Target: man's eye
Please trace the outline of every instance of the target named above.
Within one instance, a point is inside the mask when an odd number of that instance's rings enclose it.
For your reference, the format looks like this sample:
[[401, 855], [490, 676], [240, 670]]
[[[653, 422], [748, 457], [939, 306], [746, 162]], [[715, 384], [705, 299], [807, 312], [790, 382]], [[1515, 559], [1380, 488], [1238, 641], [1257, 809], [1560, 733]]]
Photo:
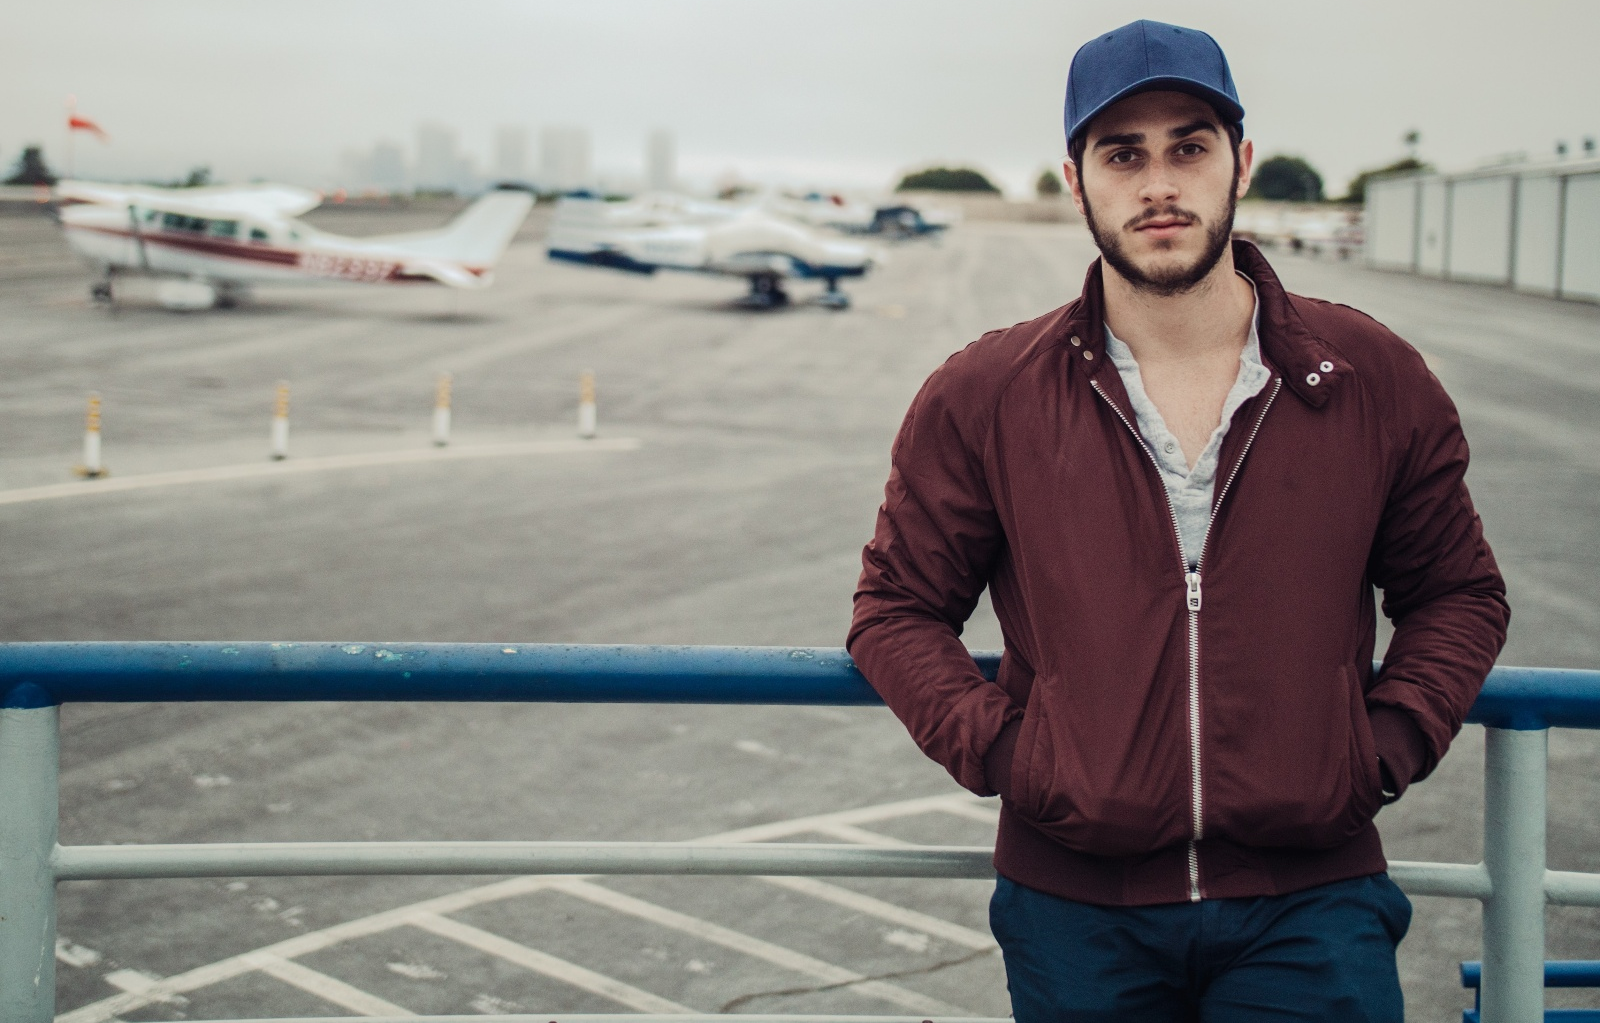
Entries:
[[1108, 161], [1112, 163], [1125, 163], [1136, 159], [1137, 154], [1130, 150], [1121, 150], [1112, 154]]
[[1204, 147], [1197, 143], [1186, 143], [1179, 147], [1178, 151], [1179, 155], [1189, 156], [1198, 155], [1204, 152]]

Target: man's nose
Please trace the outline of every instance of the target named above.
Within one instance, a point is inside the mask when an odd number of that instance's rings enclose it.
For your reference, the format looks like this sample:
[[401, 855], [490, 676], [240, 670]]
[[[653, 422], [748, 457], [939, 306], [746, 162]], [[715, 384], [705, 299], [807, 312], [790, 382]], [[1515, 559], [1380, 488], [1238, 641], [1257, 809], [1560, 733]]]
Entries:
[[1139, 198], [1147, 204], [1165, 204], [1175, 202], [1179, 195], [1177, 181], [1170, 165], [1165, 161], [1157, 160], [1150, 163], [1141, 183]]

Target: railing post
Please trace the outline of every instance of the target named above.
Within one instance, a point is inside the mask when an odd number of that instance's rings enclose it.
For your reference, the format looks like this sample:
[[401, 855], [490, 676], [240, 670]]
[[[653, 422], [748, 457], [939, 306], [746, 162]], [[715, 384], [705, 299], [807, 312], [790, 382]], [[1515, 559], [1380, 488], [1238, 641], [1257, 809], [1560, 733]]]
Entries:
[[1481, 983], [1481, 1016], [1483, 1023], [1543, 1023], [1544, 980], [1546, 836], [1547, 730], [1523, 730], [1488, 727], [1486, 731], [1484, 858], [1493, 891], [1483, 906], [1483, 969]]
[[55, 706], [9, 707], [0, 708], [0, 1019], [10, 1023], [50, 1023], [54, 1016], [56, 916], [55, 883], [52, 860], [58, 830], [59, 708]]

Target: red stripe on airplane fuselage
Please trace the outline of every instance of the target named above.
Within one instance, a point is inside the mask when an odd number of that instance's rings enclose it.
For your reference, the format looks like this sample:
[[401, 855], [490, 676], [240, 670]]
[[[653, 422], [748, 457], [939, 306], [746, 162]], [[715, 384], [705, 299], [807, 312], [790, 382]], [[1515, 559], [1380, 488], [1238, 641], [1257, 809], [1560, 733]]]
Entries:
[[[187, 237], [160, 231], [150, 232], [86, 225], [67, 225], [69, 229], [92, 231], [117, 237], [137, 239], [148, 245], [162, 245], [182, 251], [196, 252], [208, 256], [294, 267], [310, 275], [363, 282], [439, 283], [435, 278], [422, 274], [406, 273], [398, 262], [355, 256], [294, 250], [204, 237]], [[462, 267], [467, 272], [479, 278], [487, 272], [487, 268]]]
[[295, 265], [299, 263], [299, 252], [267, 246], [247, 245], [221, 239], [177, 236], [159, 231], [149, 232], [89, 225], [68, 224], [68, 229], [91, 231], [116, 237], [136, 239], [148, 245], [163, 245], [174, 249], [253, 262], [261, 262], [279, 265]]

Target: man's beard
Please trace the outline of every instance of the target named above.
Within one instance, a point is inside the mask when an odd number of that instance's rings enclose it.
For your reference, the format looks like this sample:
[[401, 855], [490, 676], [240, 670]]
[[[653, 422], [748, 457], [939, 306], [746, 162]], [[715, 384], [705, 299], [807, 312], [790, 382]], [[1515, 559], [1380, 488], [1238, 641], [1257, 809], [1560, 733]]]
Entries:
[[[1207, 229], [1205, 247], [1194, 263], [1188, 266], [1174, 265], [1150, 273], [1136, 265], [1121, 246], [1120, 237], [1114, 232], [1104, 230], [1097, 222], [1086, 192], [1082, 195], [1087, 224], [1104, 260], [1136, 289], [1162, 298], [1187, 293], [1208, 276], [1220, 260], [1230, 241], [1238, 198], [1230, 188], [1224, 210]], [[1148, 210], [1124, 224], [1124, 230], [1132, 230], [1145, 221], [1161, 218], [1182, 218], [1190, 223], [1202, 223], [1197, 214], [1172, 206]]]

